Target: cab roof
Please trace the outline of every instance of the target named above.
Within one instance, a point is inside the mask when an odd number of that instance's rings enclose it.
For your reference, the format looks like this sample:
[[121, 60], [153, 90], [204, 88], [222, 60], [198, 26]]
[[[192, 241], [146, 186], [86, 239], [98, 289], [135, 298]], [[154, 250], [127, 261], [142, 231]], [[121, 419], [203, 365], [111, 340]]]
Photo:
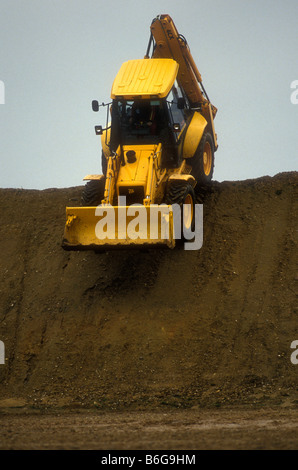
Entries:
[[177, 62], [172, 59], [139, 59], [137, 60], [130, 60], [122, 64], [122, 65], [114, 81], [111, 92], [111, 98], [114, 99], [118, 98], [131, 99], [138, 97], [139, 98], [163, 98], [167, 96], [174, 84], [178, 71], [179, 66]]

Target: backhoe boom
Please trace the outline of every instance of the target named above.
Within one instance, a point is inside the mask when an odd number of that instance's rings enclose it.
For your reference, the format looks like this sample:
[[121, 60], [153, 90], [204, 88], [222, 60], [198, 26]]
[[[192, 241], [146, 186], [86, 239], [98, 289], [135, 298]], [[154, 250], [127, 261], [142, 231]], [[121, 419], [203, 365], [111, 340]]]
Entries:
[[[151, 28], [151, 35], [146, 56], [149, 59], [150, 47], [153, 46], [152, 58], [173, 58], [179, 65], [179, 69], [177, 78], [177, 82], [184, 91], [191, 107], [194, 108], [211, 103], [209, 99], [202, 83], [202, 78], [193, 58], [186, 40], [184, 36], [179, 34], [173, 21], [169, 15], [160, 15], [152, 21]], [[217, 109], [211, 105], [213, 118], [215, 117]]]

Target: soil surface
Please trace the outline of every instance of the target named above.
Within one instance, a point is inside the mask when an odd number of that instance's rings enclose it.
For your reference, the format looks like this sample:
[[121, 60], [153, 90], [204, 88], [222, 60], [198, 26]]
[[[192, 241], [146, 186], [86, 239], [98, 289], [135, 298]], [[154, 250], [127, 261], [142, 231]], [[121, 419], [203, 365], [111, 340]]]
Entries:
[[[61, 247], [65, 218], [65, 205], [79, 205], [82, 187], [44, 190], [0, 189], [0, 340], [5, 344], [5, 364], [0, 364], [0, 448], [111, 448], [196, 448], [237, 448], [242, 447], [295, 448], [298, 439], [292, 431], [297, 422], [298, 396], [297, 391], [298, 365], [291, 362], [291, 343], [298, 339], [297, 302], [297, 171], [246, 181], [214, 183], [204, 199], [204, 243], [199, 251], [186, 251], [181, 248], [143, 251], [93, 252], [66, 252]], [[78, 420], [87, 426], [75, 431]], [[257, 432], [247, 433], [252, 427], [254, 419]], [[94, 436], [104, 430], [99, 443]], [[276, 431], [280, 424], [281, 434]]]
[[251, 410], [237, 408], [233, 409], [210, 410], [204, 409], [160, 411], [100, 412], [88, 411], [72, 413], [68, 412], [52, 413], [7, 413], [1, 417], [1, 430], [0, 449], [47, 450], [153, 450], [219, 450], [290, 450], [297, 449], [298, 411], [281, 409]]

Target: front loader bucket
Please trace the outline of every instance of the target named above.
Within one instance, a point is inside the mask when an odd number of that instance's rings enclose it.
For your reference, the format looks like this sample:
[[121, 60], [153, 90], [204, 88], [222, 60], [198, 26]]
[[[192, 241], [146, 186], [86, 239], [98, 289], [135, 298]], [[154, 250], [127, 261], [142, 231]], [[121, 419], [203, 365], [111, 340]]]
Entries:
[[135, 248], [164, 246], [165, 247], [174, 248], [175, 243], [172, 206], [162, 205], [158, 206], [154, 205], [147, 206], [134, 204], [130, 206], [119, 206], [103, 205], [95, 207], [66, 207], [66, 221], [62, 246], [66, 250], [90, 250], [99, 251], [117, 248]]

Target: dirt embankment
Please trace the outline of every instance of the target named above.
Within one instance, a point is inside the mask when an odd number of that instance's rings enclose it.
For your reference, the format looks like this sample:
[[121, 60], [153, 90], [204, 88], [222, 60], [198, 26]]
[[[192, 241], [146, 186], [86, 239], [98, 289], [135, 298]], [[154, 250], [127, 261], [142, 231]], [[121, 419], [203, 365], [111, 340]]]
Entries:
[[77, 205], [82, 188], [52, 189], [42, 191], [7, 189], [0, 190], [1, 223], [0, 232], [0, 338], [5, 344], [5, 364], [0, 366], [0, 405], [15, 403], [39, 406], [90, 406], [102, 409], [106, 408], [171, 406], [178, 407], [216, 406], [233, 404], [298, 406], [297, 388], [298, 366], [291, 363], [291, 342], [298, 339], [297, 305], [294, 300], [297, 281], [297, 173], [293, 172], [246, 181], [214, 183], [204, 203], [204, 244], [199, 251], [172, 250], [139, 252], [112, 252], [101, 254], [90, 252], [64, 252], [61, 247], [66, 205]]

